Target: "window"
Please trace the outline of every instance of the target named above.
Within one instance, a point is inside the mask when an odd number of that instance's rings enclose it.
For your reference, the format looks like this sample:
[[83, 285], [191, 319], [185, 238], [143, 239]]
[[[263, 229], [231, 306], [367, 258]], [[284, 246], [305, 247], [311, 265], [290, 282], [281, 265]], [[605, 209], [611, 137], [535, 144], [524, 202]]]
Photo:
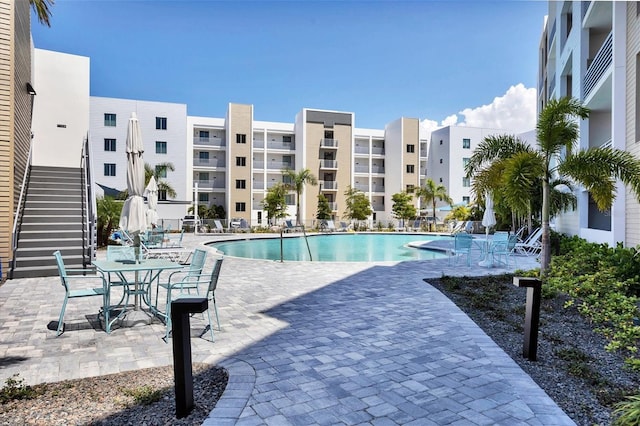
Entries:
[[167, 168], [164, 166], [157, 166], [155, 167], [156, 175], [159, 178], [166, 178], [167, 176]]
[[159, 190], [158, 193], [158, 200], [161, 201], [166, 201], [167, 199], [167, 191], [165, 190]]
[[116, 164], [112, 163], [104, 163], [104, 176], [116, 176]]
[[463, 187], [470, 187], [470, 178], [468, 177], [463, 177], [462, 184]]
[[156, 141], [156, 146], [155, 151], [156, 149], [156, 154], [167, 154], [167, 142], [161, 141]]
[[199, 132], [199, 138], [202, 140], [206, 141], [209, 139], [210, 135], [209, 131], [205, 131], [201, 130]]
[[236, 166], [242, 167], [246, 166], [246, 157], [236, 157]]
[[209, 158], [209, 152], [205, 151], [201, 151], [200, 153], [199, 151], [199, 160], [203, 162], [208, 162]]
[[208, 205], [209, 199], [209, 194], [207, 193], [200, 193], [198, 194], [199, 202], [203, 203], [207, 203]]
[[116, 150], [116, 139], [106, 139], [105, 137], [104, 142], [104, 151], [110, 151], [115, 152]]
[[116, 114], [110, 113], [105, 113], [104, 116], [104, 126], [109, 127], [116, 127]]
[[295, 198], [293, 194], [289, 194], [285, 195], [285, 201], [286, 205], [290, 206], [295, 205]]
[[236, 134], [236, 143], [241, 144], [246, 144], [246, 134]]
[[206, 182], [209, 181], [209, 173], [205, 172], [200, 172], [198, 176], [198, 181], [202, 182]]
[[415, 165], [411, 164], [407, 164], [406, 167], [406, 172], [409, 173], [415, 173]]
[[167, 128], [167, 118], [165, 117], [156, 117], [156, 129], [162, 130], [166, 130]]
[[470, 161], [470, 158], [463, 158], [463, 167], [465, 167], [466, 168]]
[[415, 185], [411, 184], [407, 184], [409, 185], [406, 185], [406, 192], [409, 193], [413, 193], [415, 189]]
[[415, 151], [415, 145], [413, 144], [407, 144], [406, 149], [407, 147], [407, 153], [414, 153]]
[[292, 137], [290, 136], [283, 136], [282, 138], [282, 142], [285, 143], [291, 143], [292, 141]]
[[464, 138], [463, 139], [463, 149], [470, 149], [471, 142], [470, 139]]
[[245, 212], [246, 210], [246, 203], [244, 202], [236, 202], [235, 205], [235, 211], [238, 212]]
[[463, 196], [462, 198], [462, 202], [467, 205], [470, 203], [470, 197], [468, 196]]
[[242, 179], [237, 179], [236, 182], [236, 189], [246, 189], [246, 180]]

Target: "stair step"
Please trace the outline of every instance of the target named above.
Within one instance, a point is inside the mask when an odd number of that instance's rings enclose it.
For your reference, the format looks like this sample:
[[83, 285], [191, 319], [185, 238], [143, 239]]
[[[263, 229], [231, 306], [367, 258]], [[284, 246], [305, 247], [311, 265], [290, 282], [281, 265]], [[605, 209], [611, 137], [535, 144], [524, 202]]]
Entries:
[[83, 228], [83, 224], [70, 222], [65, 223], [49, 222], [44, 222], [40, 223], [22, 223], [20, 230], [21, 233], [25, 232], [29, 233], [34, 232], [57, 232], [63, 234], [69, 232], [81, 231]]
[[48, 200], [27, 200], [25, 204], [25, 208], [34, 209], [56, 209], [58, 208], [73, 209], [77, 210], [82, 209], [82, 200], [69, 200], [65, 198], [61, 200], [56, 201]]
[[22, 238], [22, 234], [18, 244], [18, 249], [25, 248], [39, 248], [62, 247], [81, 247], [83, 242], [82, 238], [34, 238]]
[[28, 223], [41, 223], [39, 224], [48, 223], [69, 223], [82, 224], [82, 217], [79, 215], [23, 215], [23, 224]]

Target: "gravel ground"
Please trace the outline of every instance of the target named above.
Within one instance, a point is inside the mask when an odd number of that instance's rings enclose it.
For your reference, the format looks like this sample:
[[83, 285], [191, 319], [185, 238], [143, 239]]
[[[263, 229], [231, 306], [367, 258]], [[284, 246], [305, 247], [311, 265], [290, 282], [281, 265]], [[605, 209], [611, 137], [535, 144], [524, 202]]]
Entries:
[[448, 278], [440, 280], [425, 280], [441, 291], [464, 311], [509, 355], [530, 375], [533, 379], [578, 425], [607, 425], [612, 423], [611, 413], [613, 404], [621, 400], [625, 394], [638, 394], [640, 385], [640, 375], [624, 369], [624, 358], [618, 354], [607, 352], [604, 348], [607, 342], [601, 335], [594, 332], [591, 324], [573, 308], [564, 308], [565, 296], [542, 301], [537, 361], [530, 361], [523, 357], [524, 322], [526, 290], [513, 287], [511, 276], [480, 278]]
[[[146, 369], [91, 378], [66, 381], [31, 387], [33, 393], [39, 393], [38, 397], [32, 399], [14, 400], [0, 405], [0, 425], [101, 425], [105, 426], [144, 425], [148, 426], [163, 425], [200, 425], [212, 410], [226, 386], [228, 376], [224, 369], [201, 364], [193, 364], [194, 384], [194, 408], [189, 416], [179, 420], [175, 419], [175, 396], [173, 386], [174, 380], [172, 367]], [[145, 405], [135, 403], [139, 399], [148, 398], [155, 401]]]

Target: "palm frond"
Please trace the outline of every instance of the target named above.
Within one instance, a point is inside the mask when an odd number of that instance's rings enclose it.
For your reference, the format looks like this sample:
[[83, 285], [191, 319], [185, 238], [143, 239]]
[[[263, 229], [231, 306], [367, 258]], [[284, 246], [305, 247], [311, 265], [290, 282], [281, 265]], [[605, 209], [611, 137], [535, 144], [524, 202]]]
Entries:
[[539, 149], [547, 162], [550, 161], [551, 157], [561, 153], [562, 149], [565, 149], [568, 156], [572, 154], [575, 145], [579, 136], [579, 128], [577, 119], [581, 118], [583, 119], [588, 117], [590, 110], [582, 105], [580, 101], [574, 98], [568, 97], [564, 97], [559, 99], [550, 99], [544, 109], [540, 112], [536, 128], [537, 132], [537, 138]]
[[472, 177], [478, 170], [497, 159], [505, 159], [510, 157], [515, 153], [524, 151], [526, 152], [534, 150], [527, 143], [512, 135], [492, 135], [484, 138], [476, 148], [468, 163], [465, 168], [466, 177]]
[[50, 27], [50, 20], [52, 15], [50, 7], [54, 5], [54, 0], [28, 0], [32, 8], [36, 13], [39, 22], [44, 25]]

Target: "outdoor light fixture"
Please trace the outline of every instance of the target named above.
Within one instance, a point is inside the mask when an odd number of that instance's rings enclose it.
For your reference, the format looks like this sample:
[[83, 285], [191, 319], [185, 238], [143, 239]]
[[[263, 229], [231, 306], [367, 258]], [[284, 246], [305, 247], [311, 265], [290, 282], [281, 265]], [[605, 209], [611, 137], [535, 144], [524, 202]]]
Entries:
[[26, 84], [26, 89], [28, 94], [34, 96], [32, 95], [36, 95], [35, 89], [33, 87], [28, 81]]

